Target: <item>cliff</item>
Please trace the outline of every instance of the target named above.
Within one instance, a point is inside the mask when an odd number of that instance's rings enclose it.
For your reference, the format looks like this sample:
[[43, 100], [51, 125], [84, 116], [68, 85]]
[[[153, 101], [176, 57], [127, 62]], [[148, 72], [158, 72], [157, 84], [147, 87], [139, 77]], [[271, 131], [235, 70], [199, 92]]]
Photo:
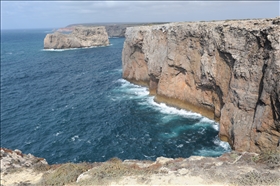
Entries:
[[124, 78], [134, 83], [148, 86], [151, 94], [155, 94], [155, 101], [164, 102], [170, 105], [200, 113], [210, 119], [214, 119], [220, 123], [219, 135], [221, 139], [228, 142], [234, 150], [256, 152], [276, 149], [280, 138], [280, 17], [272, 19], [240, 20], [231, 20], [211, 22], [196, 22], [174, 23], [150, 26], [131, 27], [126, 30], [125, 41], [122, 55], [123, 73]]
[[125, 31], [127, 27], [127, 25], [117, 24], [113, 24], [115, 25], [105, 25], [106, 30], [110, 38], [111, 37], [124, 37], [125, 35]]
[[140, 26], [149, 25], [164, 24], [162, 23], [155, 22], [153, 23], [97, 23], [79, 24], [73, 24], [66, 26], [67, 27], [57, 29], [57, 30], [55, 31], [64, 33], [65, 32], [69, 32], [67, 33], [74, 31], [75, 28], [80, 27], [91, 27], [104, 26], [109, 37], [125, 37], [125, 32], [127, 27]]
[[84, 163], [71, 163], [48, 165], [45, 159], [35, 157], [30, 154], [26, 155], [17, 150], [13, 151], [9, 149], [1, 148], [0, 156], [1, 164], [1, 186], [9, 186], [38, 185], [42, 186], [57, 185], [72, 185], [70, 186], [81, 185], [280, 185], [280, 154], [263, 154], [249, 153], [245, 152], [241, 153], [233, 152], [227, 153], [217, 158], [194, 156], [186, 159], [182, 158], [169, 158], [159, 157], [154, 161], [125, 160], [123, 161], [117, 158], [112, 158], [106, 162]]
[[44, 40], [44, 49], [57, 49], [74, 48], [78, 48], [96, 46], [105, 46], [109, 45], [109, 41], [107, 31], [106, 33], [105, 27], [99, 26], [101, 27], [78, 27], [74, 28], [73, 32], [69, 34], [63, 34], [59, 32], [51, 33], [53, 34], [47, 34]]

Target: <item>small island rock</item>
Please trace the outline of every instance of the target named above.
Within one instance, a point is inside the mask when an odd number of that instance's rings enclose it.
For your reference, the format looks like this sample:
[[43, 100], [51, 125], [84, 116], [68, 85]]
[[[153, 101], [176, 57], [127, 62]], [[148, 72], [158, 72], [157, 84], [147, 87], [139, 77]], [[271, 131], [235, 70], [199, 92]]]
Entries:
[[65, 34], [58, 32], [47, 34], [44, 40], [44, 49], [58, 49], [75, 48], [79, 48], [97, 46], [108, 46], [109, 42], [108, 35], [104, 26], [99, 26], [101, 27], [76, 27], [73, 32], [69, 34]]

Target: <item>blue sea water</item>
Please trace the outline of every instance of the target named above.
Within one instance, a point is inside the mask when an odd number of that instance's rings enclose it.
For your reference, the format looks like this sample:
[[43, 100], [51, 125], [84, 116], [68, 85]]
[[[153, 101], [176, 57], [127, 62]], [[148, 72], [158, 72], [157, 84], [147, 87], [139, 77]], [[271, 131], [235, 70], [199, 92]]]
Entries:
[[36, 156], [45, 158], [50, 163], [79, 162], [86, 161], [90, 162], [105, 161], [113, 157], [125, 159], [155, 160], [158, 156], [173, 157], [188, 157], [192, 155], [213, 156], [218, 156], [230, 150], [228, 144], [218, 139], [218, 124], [198, 114], [155, 103], [149, 94], [147, 88], [131, 84], [122, 78], [122, 67], [121, 56], [124, 38], [110, 38], [111, 46], [82, 49], [62, 50], [43, 50], [43, 40], [49, 30], [1, 30], [1, 147], [13, 149], [19, 149], [26, 153], [30, 153]]

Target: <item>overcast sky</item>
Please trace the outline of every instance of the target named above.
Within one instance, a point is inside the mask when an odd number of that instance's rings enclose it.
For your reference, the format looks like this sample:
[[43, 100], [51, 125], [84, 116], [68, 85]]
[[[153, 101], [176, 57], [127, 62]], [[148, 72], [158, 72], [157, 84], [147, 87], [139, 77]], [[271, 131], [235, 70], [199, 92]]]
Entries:
[[270, 18], [278, 16], [280, 8], [279, 1], [254, 1], [223, 1], [150, 1], [78, 1], [5, 1], [1, 1], [1, 29], [54, 28], [59, 28], [64, 27], [70, 24], [81, 23], [128, 22], [173, 22], [211, 20], [239, 19], [254, 18]]

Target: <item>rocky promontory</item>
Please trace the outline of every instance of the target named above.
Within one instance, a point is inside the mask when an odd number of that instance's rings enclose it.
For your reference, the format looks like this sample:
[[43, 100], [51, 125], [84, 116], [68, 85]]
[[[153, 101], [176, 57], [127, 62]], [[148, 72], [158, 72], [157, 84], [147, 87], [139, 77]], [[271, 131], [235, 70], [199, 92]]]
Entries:
[[72, 32], [68, 34], [64, 34], [60, 32], [50, 33], [52, 34], [47, 34], [44, 40], [44, 49], [58, 49], [75, 48], [79, 48], [97, 46], [108, 46], [109, 42], [108, 35], [104, 26], [99, 26], [101, 27], [78, 27], [74, 28], [73, 32]]
[[229, 142], [233, 150], [239, 151], [258, 152], [276, 149], [279, 145], [280, 133], [280, 17], [270, 19], [236, 20], [205, 22], [187, 22], [148, 26], [131, 27], [126, 30], [125, 40], [122, 57], [123, 71], [123, 77], [134, 83], [148, 86], [151, 94], [155, 95], [155, 101], [164, 102], [170, 105], [200, 113], [208, 118], [218, 121], [220, 125], [219, 137], [223, 140]]

